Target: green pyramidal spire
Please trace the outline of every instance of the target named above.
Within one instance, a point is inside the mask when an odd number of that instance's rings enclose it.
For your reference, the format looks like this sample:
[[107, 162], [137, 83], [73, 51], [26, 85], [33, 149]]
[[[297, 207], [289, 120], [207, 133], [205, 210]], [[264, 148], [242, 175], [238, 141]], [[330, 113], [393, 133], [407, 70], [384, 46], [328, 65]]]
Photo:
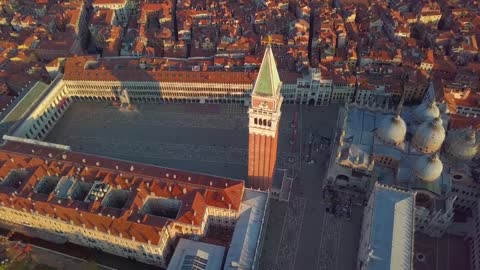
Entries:
[[253, 92], [254, 94], [264, 96], [277, 96], [281, 86], [281, 83], [276, 65], [272, 50], [270, 45], [268, 45], [265, 52], [255, 84]]

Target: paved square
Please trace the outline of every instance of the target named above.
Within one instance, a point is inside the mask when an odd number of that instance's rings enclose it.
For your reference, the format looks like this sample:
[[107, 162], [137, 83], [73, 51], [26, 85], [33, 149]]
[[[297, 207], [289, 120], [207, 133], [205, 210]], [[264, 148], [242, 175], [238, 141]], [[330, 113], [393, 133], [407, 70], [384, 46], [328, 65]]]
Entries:
[[[76, 150], [99, 155], [204, 173], [241, 179], [247, 179], [248, 124], [247, 108], [238, 105], [190, 104], [136, 104], [136, 111], [124, 112], [108, 103], [77, 102], [72, 105], [46, 138], [46, 141], [69, 145]], [[314, 269], [340, 270], [354, 269], [361, 226], [362, 208], [354, 209], [351, 221], [337, 219], [325, 213], [325, 206], [322, 200], [322, 182], [327, 169], [330, 152], [329, 148], [316, 151], [306, 142], [313, 138], [314, 143], [319, 142], [321, 136], [333, 137], [336, 124], [338, 106], [333, 106], [317, 108], [283, 105], [280, 128], [279, 147], [277, 168], [286, 168], [290, 165], [287, 160], [291, 153], [290, 139], [294, 136], [291, 124], [297, 111], [297, 130], [293, 156], [298, 177], [294, 182], [290, 203], [272, 201], [269, 220], [259, 269], [303, 270]], [[309, 164], [302, 157], [307, 153], [311, 153], [311, 157], [315, 160], [315, 164]]]
[[414, 269], [423, 270], [450, 270], [471, 269], [470, 262], [470, 249], [467, 241], [458, 236], [447, 234], [439, 238], [433, 238], [421, 233], [415, 233], [415, 248]]
[[270, 270], [315, 269], [336, 270], [355, 269], [358, 244], [360, 236], [362, 213], [363, 209], [359, 207], [352, 209], [352, 220], [338, 219], [325, 212], [325, 205], [322, 199], [322, 182], [327, 170], [330, 152], [329, 148], [322, 150], [310, 149], [308, 142], [312, 137], [313, 143], [319, 142], [321, 136], [332, 138], [336, 127], [336, 121], [338, 106], [299, 108], [297, 141], [296, 146], [299, 156], [304, 157], [306, 153], [312, 153], [311, 157], [315, 160], [315, 164], [309, 164], [304, 159], [297, 164], [298, 178], [294, 182], [293, 191], [290, 202], [286, 203], [272, 202], [266, 236], [260, 265], [260, 269]]
[[[213, 104], [136, 104], [136, 111], [122, 111], [108, 103], [82, 102], [75, 102], [68, 110], [48, 135], [44, 141], [69, 145], [75, 150], [104, 156], [191, 171], [241, 179], [247, 179], [248, 121], [247, 108], [236, 104], [217, 105]], [[282, 151], [288, 151], [289, 125], [281, 123], [281, 135], [279, 146], [279, 164], [285, 164], [287, 155]], [[294, 107], [285, 108], [282, 118], [282, 122], [291, 121], [292, 114]]]

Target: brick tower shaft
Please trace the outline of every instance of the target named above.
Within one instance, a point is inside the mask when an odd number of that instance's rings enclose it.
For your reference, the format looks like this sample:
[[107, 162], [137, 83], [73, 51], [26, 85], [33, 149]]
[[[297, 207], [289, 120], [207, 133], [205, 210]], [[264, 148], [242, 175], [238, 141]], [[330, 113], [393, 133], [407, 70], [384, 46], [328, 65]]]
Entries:
[[247, 187], [265, 190], [270, 189], [272, 185], [276, 163], [277, 156], [278, 136], [279, 124], [281, 116], [281, 107], [283, 99], [280, 93], [281, 84], [271, 48], [267, 46], [252, 94], [251, 104], [249, 110], [249, 140], [248, 163], [248, 180]]

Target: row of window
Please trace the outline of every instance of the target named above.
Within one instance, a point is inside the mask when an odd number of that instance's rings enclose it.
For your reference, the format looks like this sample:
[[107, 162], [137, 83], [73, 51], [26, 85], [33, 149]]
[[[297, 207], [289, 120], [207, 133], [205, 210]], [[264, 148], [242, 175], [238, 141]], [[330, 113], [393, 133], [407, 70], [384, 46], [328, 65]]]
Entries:
[[254, 118], [254, 124], [256, 125], [260, 125], [266, 127], [271, 127], [272, 123], [271, 120], [262, 119], [258, 118]]

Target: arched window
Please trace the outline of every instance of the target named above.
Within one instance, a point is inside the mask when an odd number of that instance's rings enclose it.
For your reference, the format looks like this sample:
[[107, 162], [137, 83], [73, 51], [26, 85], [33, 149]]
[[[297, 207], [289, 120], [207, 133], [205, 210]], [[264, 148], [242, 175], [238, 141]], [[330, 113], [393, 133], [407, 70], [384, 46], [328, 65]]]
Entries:
[[254, 124], [258, 124], [258, 119], [256, 118], [254, 118]]

